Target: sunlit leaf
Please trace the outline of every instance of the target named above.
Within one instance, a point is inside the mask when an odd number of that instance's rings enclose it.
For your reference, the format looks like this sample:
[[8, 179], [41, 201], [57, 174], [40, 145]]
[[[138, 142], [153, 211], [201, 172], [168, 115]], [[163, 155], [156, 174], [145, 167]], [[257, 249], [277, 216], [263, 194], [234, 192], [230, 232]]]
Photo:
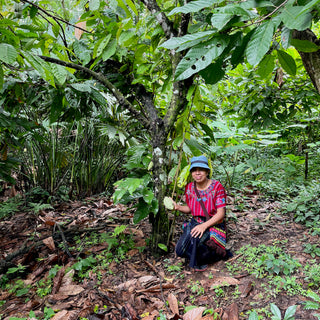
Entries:
[[285, 8], [280, 16], [281, 19], [287, 28], [291, 29], [295, 29], [301, 31], [311, 27], [312, 16], [309, 12], [304, 12], [303, 9], [305, 7], [299, 6], [295, 6], [293, 7]]
[[179, 7], [177, 7], [171, 11], [168, 15], [170, 16], [177, 13], [185, 13], [183, 14], [194, 12], [198, 12], [203, 9], [206, 8], [211, 7], [215, 4], [222, 2], [222, 0], [198, 0], [196, 1], [192, 1], [183, 6]]
[[290, 42], [290, 44], [294, 46], [296, 49], [297, 50], [301, 52], [315, 52], [319, 50], [320, 48], [320, 46], [317, 45], [313, 42], [307, 40], [293, 39]]
[[194, 47], [190, 49], [186, 55], [177, 66], [176, 72], [175, 76], [177, 81], [183, 80], [188, 78], [194, 74], [202, 70], [212, 63], [213, 60], [220, 56], [223, 51], [226, 47], [228, 43], [228, 39], [217, 38], [213, 38], [205, 43]]
[[274, 32], [277, 25], [271, 19], [256, 28], [247, 46], [246, 50], [246, 54], [248, 62], [253, 66], [255, 66], [261, 61], [263, 57], [268, 51], [270, 47]]
[[0, 43], [0, 60], [8, 64], [12, 64], [14, 63], [16, 59], [18, 54], [16, 50], [12, 45], [5, 43]]
[[195, 34], [190, 34], [180, 37], [174, 37], [161, 44], [161, 48], [162, 47], [169, 49], [173, 49], [178, 48], [179, 50], [182, 45], [184, 50], [185, 49], [190, 48], [186, 45], [191, 42], [192, 46], [206, 40], [212, 35], [217, 32], [215, 31], [202, 31], [204, 32], [193, 33]]
[[292, 56], [287, 53], [286, 52], [281, 50], [277, 50], [278, 58], [281, 65], [286, 72], [291, 75], [295, 75], [296, 73], [296, 69], [297, 69], [295, 61], [292, 57]]
[[275, 58], [273, 55], [269, 54], [268, 54], [266, 55], [265, 55], [261, 62], [259, 64], [257, 71], [261, 78], [266, 78], [271, 72], [272, 74], [275, 64]]
[[89, 8], [91, 11], [95, 11], [99, 9], [100, 5], [100, 0], [90, 0], [89, 3]]

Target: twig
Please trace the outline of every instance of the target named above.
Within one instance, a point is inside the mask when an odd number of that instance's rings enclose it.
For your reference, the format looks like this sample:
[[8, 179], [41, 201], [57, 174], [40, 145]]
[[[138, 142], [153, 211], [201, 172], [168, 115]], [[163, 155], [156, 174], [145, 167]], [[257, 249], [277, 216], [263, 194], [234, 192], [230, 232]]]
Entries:
[[67, 24], [68, 25], [83, 31], [88, 33], [92, 33], [92, 32], [75, 25], [72, 24], [64, 19], [55, 16], [51, 14], [47, 11], [34, 3], [30, 1], [26, 0], [21, 0], [21, 1], [29, 4], [33, 6], [47, 15], [55, 20], [57, 20]]
[[56, 226], [58, 227], [60, 233], [64, 246], [64, 248], [69, 257], [73, 258], [73, 257], [68, 248], [68, 246], [65, 236], [59, 223], [56, 222], [55, 225]]

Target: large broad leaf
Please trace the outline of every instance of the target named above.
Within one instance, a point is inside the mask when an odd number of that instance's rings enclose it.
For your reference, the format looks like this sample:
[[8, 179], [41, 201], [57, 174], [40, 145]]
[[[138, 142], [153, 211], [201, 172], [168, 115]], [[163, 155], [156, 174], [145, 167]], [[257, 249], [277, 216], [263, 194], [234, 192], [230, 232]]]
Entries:
[[131, 0], [124, 0], [126, 1], [121, 0], [117, 0], [118, 6], [122, 8], [125, 13], [126, 13], [127, 17], [132, 17], [132, 15], [129, 9], [127, 8], [129, 7], [135, 15], [139, 15], [138, 14], [137, 10], [134, 4]]
[[150, 208], [143, 199], [140, 198], [138, 203], [137, 208], [134, 214], [133, 221], [135, 224], [138, 223], [145, 218], [148, 217], [148, 216], [150, 212]]
[[54, 76], [50, 67], [50, 65], [43, 60], [38, 57], [31, 54], [25, 51], [24, 50], [23, 55], [25, 58], [36, 71], [47, 81], [53, 86], [55, 86], [54, 77]]
[[73, 83], [75, 84], [70, 84], [70, 86], [78, 91], [82, 92], [86, 92], [90, 93], [91, 91], [91, 86], [89, 84], [85, 83]]
[[301, 52], [315, 52], [319, 50], [320, 48], [320, 46], [319, 46], [312, 42], [307, 40], [292, 39], [290, 43], [291, 43], [296, 49], [297, 50]]
[[272, 20], [269, 20], [257, 27], [254, 32], [247, 46], [246, 51], [247, 60], [252, 66], [256, 66], [262, 59], [269, 49], [271, 44], [275, 28], [276, 28], [279, 23], [275, 24]]
[[288, 28], [284, 27], [281, 32], [281, 43], [284, 49], [288, 49], [291, 44], [292, 32], [292, 30]]
[[102, 54], [102, 58], [104, 62], [105, 61], [115, 54], [117, 47], [117, 43], [116, 39], [114, 39], [110, 41], [104, 50]]
[[94, 11], [99, 10], [100, 4], [100, 0], [90, 0], [89, 3], [89, 7], [90, 11]]
[[301, 31], [310, 28], [312, 20], [312, 15], [308, 12], [304, 12], [303, 9], [305, 7], [299, 6], [295, 6], [293, 7], [285, 8], [280, 16], [281, 19], [285, 26], [289, 28], [290, 29], [295, 29]]
[[68, 72], [63, 66], [55, 64], [52, 64], [51, 68], [54, 75], [60, 85], [63, 85], [65, 82], [67, 78]]
[[219, 13], [222, 13], [227, 14], [240, 16], [244, 18], [244, 19], [248, 19], [252, 18], [256, 16], [256, 14], [237, 5], [230, 5], [223, 7], [219, 8]]
[[16, 50], [12, 45], [5, 43], [0, 43], [0, 60], [8, 64], [12, 64], [14, 63], [16, 59], [18, 54]]
[[200, 74], [204, 79], [207, 84], [214, 84], [221, 80], [224, 76], [225, 75], [225, 71], [222, 67], [222, 61], [220, 60], [215, 63], [210, 64], [210, 65], [200, 72]]
[[4, 82], [4, 73], [1, 63], [0, 65], [0, 91], [2, 89]]
[[212, 26], [218, 30], [220, 30], [231, 20], [234, 15], [233, 14], [229, 14], [219, 13], [217, 14], [213, 14], [211, 18], [211, 22]]
[[215, 31], [202, 31], [204, 32], [193, 33], [195, 34], [186, 35], [182, 37], [174, 37], [163, 43], [160, 47], [166, 48], [169, 49], [173, 49], [178, 48], [178, 49], [182, 46], [184, 46], [184, 49], [189, 48], [185, 46], [188, 43], [192, 43], [193, 46], [196, 43], [193, 41], [198, 41], [197, 43], [208, 39], [208, 37], [209, 37], [215, 33], [217, 32]]
[[259, 64], [257, 71], [261, 78], [266, 78], [271, 72], [272, 74], [275, 64], [275, 58], [273, 55], [269, 54], [268, 54], [266, 55], [265, 55], [261, 62]]
[[136, 15], [138, 16], [138, 12], [135, 5], [133, 1], [129, 0], [125, 0], [125, 2], [127, 5], [135, 14]]
[[297, 305], [292, 305], [294, 306], [289, 306], [285, 313], [284, 320], [292, 320], [296, 319], [294, 317], [297, 307]]
[[223, 51], [226, 47], [228, 43], [228, 39], [214, 38], [201, 45], [198, 45], [190, 49], [185, 57], [180, 62], [177, 67], [175, 76], [177, 81], [183, 80], [188, 78], [194, 74], [204, 69], [211, 64], [213, 60], [220, 56]]
[[240, 38], [242, 37], [242, 33], [240, 31], [239, 36], [239, 45], [236, 45], [234, 50], [233, 50], [230, 62], [234, 67], [240, 63], [243, 62], [244, 58], [244, 55], [247, 45], [251, 38], [254, 32], [254, 30], [251, 30], [244, 38]]
[[93, 53], [93, 58], [95, 58], [101, 55], [101, 54], [108, 44], [111, 38], [111, 34], [108, 34], [107, 36], [103, 38], [98, 41], [97, 42], [94, 48]]
[[274, 317], [272, 318], [277, 319], [281, 320], [281, 312], [279, 308], [273, 303], [271, 303], [270, 306], [272, 312], [274, 316]]
[[168, 15], [170, 16], [177, 13], [185, 13], [198, 12], [203, 9], [205, 8], [212, 7], [214, 4], [222, 2], [222, 0], [199, 0], [197, 1], [192, 1], [183, 6], [179, 7], [177, 7], [171, 11]]
[[76, 55], [83, 63], [85, 66], [91, 59], [91, 51], [89, 51], [84, 41], [82, 40], [75, 40], [75, 41], [73, 44], [73, 48]]
[[295, 61], [292, 57], [292, 56], [285, 52], [281, 50], [277, 50], [278, 58], [281, 65], [285, 71], [289, 74], [293, 76], [296, 74], [296, 65]]

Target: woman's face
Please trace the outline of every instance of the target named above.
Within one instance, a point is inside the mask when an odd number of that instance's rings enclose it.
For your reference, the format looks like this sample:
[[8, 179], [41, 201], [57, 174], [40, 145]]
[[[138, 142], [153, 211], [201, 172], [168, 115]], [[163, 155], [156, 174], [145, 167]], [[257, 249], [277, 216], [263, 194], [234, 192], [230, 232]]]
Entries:
[[208, 170], [204, 168], [200, 168], [196, 167], [191, 170], [192, 177], [196, 183], [201, 183], [206, 181], [207, 180]]

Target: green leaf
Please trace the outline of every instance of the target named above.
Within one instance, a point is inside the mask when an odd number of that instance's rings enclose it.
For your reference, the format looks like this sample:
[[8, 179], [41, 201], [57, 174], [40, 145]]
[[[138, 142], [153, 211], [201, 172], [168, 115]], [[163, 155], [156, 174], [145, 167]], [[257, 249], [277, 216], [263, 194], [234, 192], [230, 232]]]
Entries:
[[73, 44], [73, 48], [76, 55], [83, 63], [85, 65], [91, 60], [91, 56], [90, 52], [87, 47], [83, 41], [84, 40], [75, 40]]
[[152, 192], [153, 191], [147, 188], [144, 188], [142, 191], [142, 195], [144, 200], [147, 204], [151, 204], [154, 198], [154, 193]]
[[[184, 50], [190, 47], [201, 42], [202, 41], [206, 40], [212, 35], [216, 33], [216, 31], [210, 31], [205, 31], [199, 32], [181, 37], [174, 37], [163, 43], [160, 47], [166, 48], [169, 49], [173, 49], [178, 48], [178, 51], [182, 51], [180, 49], [183, 45], [183, 50]], [[188, 43], [192, 44], [188, 47]]]
[[89, 92], [87, 93], [91, 92], [91, 86], [89, 84], [85, 83], [73, 83], [75, 84], [70, 84], [70, 86], [78, 91], [83, 92]]
[[271, 303], [270, 305], [271, 309], [271, 313], [272, 312], [274, 316], [273, 315], [272, 320], [281, 320], [281, 312], [280, 310], [275, 304]]
[[102, 54], [102, 60], [105, 61], [115, 54], [116, 52], [117, 47], [117, 43], [116, 39], [112, 39], [108, 44]]
[[4, 73], [1, 63], [0, 65], [0, 91], [3, 87], [4, 81]]
[[289, 74], [293, 76], [296, 75], [296, 65], [295, 61], [292, 57], [292, 56], [285, 52], [281, 50], [277, 50], [278, 58], [281, 65], [285, 71]]
[[169, 16], [173, 15], [177, 13], [183, 13], [185, 14], [193, 12], [198, 12], [203, 9], [206, 8], [211, 7], [215, 4], [222, 2], [222, 0], [200, 0], [196, 1], [192, 1], [183, 6], [174, 8], [168, 15]]
[[127, 227], [127, 225], [120, 225], [115, 228], [113, 234], [111, 235], [115, 237], [118, 236], [124, 232]]
[[265, 78], [270, 74], [272, 73], [275, 65], [275, 58], [273, 55], [269, 54], [268, 54], [266, 55], [265, 55], [261, 62], [259, 64], [257, 71], [261, 78]]
[[202, 69], [199, 73], [203, 78], [207, 84], [211, 84], [212, 85], [216, 83], [221, 80], [224, 76], [225, 75], [225, 71], [222, 67], [223, 60], [220, 60], [215, 63], [210, 64], [210, 65], [203, 70]]
[[291, 44], [292, 34], [292, 30], [288, 28], [284, 27], [281, 32], [281, 43], [284, 49], [288, 49]]
[[145, 218], [148, 217], [149, 213], [151, 212], [149, 204], [148, 206], [145, 201], [141, 198], [140, 197], [137, 208], [134, 214], [133, 221], [135, 224], [138, 223]]
[[121, 45], [125, 46], [132, 45], [133, 41], [132, 38], [135, 39], [136, 35], [136, 31], [130, 30], [124, 30], [126, 31], [122, 31], [118, 39], [118, 43]]
[[168, 251], [168, 248], [165, 244], [159, 243], [158, 246], [160, 249], [166, 252]]
[[16, 50], [12, 45], [5, 43], [0, 43], [0, 60], [8, 64], [13, 64], [15, 61], [18, 55], [17, 51]]
[[290, 43], [292, 45], [296, 48], [296, 50], [300, 51], [301, 52], [315, 52], [319, 50], [320, 48], [320, 46], [317, 45], [313, 42], [306, 40], [292, 39]]
[[248, 320], [259, 320], [259, 318], [257, 312], [254, 310], [255, 311], [251, 312]]
[[298, 306], [294, 305], [289, 307], [288, 308], [285, 313], [284, 319], [282, 320], [294, 320], [294, 317], [297, 307]]
[[177, 67], [175, 76], [177, 81], [183, 80], [188, 78], [202, 70], [212, 63], [212, 61], [220, 55], [227, 46], [228, 42], [228, 39], [214, 38], [204, 43], [196, 46], [190, 49], [184, 58], [180, 62]]
[[295, 7], [284, 8], [283, 12], [281, 13], [280, 17], [282, 21], [285, 25], [287, 27], [290, 29], [295, 29], [301, 31], [306, 30], [304, 29], [310, 28], [312, 20], [312, 16], [309, 12], [304, 12], [303, 9], [305, 7], [299, 6], [293, 6]]
[[63, 66], [55, 64], [52, 64], [51, 68], [55, 77], [60, 85], [63, 85], [65, 82], [67, 78], [68, 73], [66, 69]]
[[89, 3], [89, 7], [90, 11], [94, 11], [99, 10], [100, 6], [100, 0], [90, 0]]
[[36, 56], [32, 55], [25, 51], [24, 50], [23, 54], [25, 58], [40, 75], [53, 86], [55, 86], [54, 77], [54, 76], [49, 65], [44, 61]]
[[108, 34], [107, 36], [99, 40], [95, 45], [93, 52], [93, 58], [95, 58], [101, 55], [104, 50], [108, 44], [111, 38], [111, 34]]
[[233, 14], [229, 14], [219, 13], [217, 14], [213, 14], [211, 18], [211, 22], [212, 26], [218, 30], [224, 29], [222, 28], [231, 20], [234, 15]]
[[234, 67], [240, 63], [243, 62], [244, 58], [244, 55], [247, 45], [251, 38], [254, 32], [254, 30], [251, 30], [247, 35], [246, 33], [245, 37], [241, 38], [242, 34], [240, 33], [239, 39], [240, 38], [239, 42], [240, 42], [238, 46], [237, 44], [234, 50], [233, 50], [230, 62]]
[[125, 12], [128, 18], [131, 17], [132, 17], [132, 15], [130, 11], [128, 9], [125, 2], [121, 0], [117, 0], [118, 6], [122, 8]]
[[249, 63], [253, 66], [255, 66], [261, 61], [263, 57], [268, 51], [270, 47], [274, 32], [276, 26], [272, 20], [269, 20], [256, 28], [247, 46], [246, 51], [247, 59]]
[[125, 0], [126, 3], [130, 9], [134, 12], [136, 16], [138, 16], [138, 12], [134, 3], [130, 0]]

